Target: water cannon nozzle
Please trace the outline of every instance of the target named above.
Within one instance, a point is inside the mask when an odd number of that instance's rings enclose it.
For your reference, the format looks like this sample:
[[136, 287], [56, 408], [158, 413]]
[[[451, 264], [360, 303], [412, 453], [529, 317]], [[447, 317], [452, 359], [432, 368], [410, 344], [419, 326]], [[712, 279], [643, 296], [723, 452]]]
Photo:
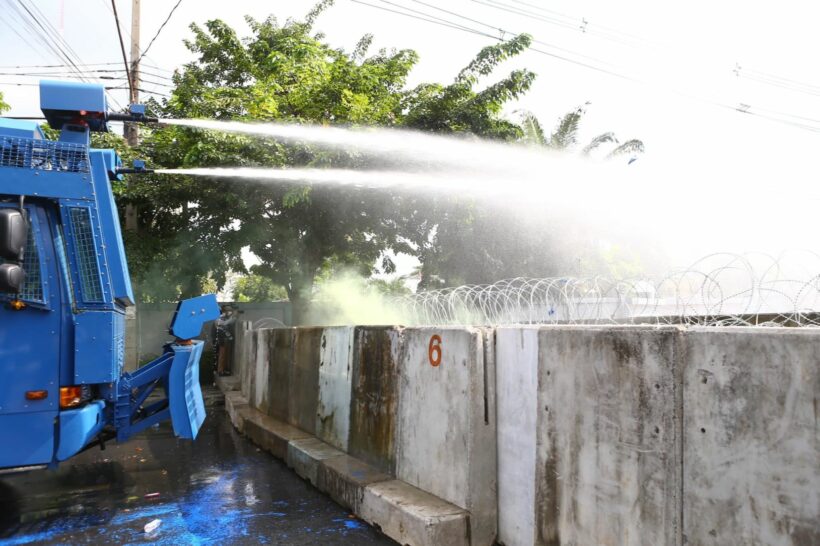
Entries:
[[158, 123], [158, 118], [154, 117], [150, 117], [146, 115], [146, 109], [144, 104], [130, 104], [128, 113], [109, 113], [106, 120], [113, 121], [138, 122], [141, 123]]
[[132, 168], [119, 168], [115, 171], [117, 175], [126, 174], [142, 174], [155, 173], [154, 169], [149, 169], [145, 168], [145, 160], [134, 160]]

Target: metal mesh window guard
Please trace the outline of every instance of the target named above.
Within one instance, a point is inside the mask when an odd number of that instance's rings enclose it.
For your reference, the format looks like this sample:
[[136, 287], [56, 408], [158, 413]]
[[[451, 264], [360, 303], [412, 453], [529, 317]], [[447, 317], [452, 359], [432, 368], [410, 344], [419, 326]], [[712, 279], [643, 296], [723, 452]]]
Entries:
[[13, 167], [49, 171], [80, 173], [88, 173], [90, 167], [87, 147], [81, 144], [13, 137], [0, 137], [0, 167]]
[[103, 298], [99, 266], [89, 209], [82, 207], [71, 207], [70, 215], [74, 240], [80, 285], [82, 292], [82, 299], [87, 302], [102, 302]]

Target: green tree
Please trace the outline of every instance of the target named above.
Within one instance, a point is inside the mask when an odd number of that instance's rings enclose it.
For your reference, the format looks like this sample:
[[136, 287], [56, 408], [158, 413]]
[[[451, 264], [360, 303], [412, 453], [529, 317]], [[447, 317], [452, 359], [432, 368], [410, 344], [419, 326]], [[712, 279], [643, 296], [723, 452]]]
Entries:
[[[241, 249], [248, 246], [263, 262], [253, 270], [285, 288], [298, 316], [305, 310], [315, 276], [330, 258], [368, 273], [384, 248], [396, 245], [397, 223], [385, 218], [391, 196], [371, 198], [356, 188], [319, 189], [304, 185], [263, 185], [244, 182], [156, 176], [140, 179], [128, 196], [141, 210], [139, 238], [131, 243], [136, 249], [136, 272], [146, 277], [159, 268], [159, 278], [187, 280], [190, 288], [195, 289], [199, 279], [210, 274], [221, 283], [228, 270], [243, 271]], [[209, 21], [204, 28], [192, 25], [194, 37], [186, 44], [197, 57], [177, 74], [172, 98], [158, 108], [160, 116], [326, 123], [395, 124], [406, 76], [417, 59], [413, 51], [380, 52], [367, 57], [370, 38], [366, 35], [351, 54], [332, 48], [311, 33], [311, 22], [327, 3], [314, 10], [304, 21], [290, 21], [280, 26], [273, 17], [261, 22], [247, 19], [253, 35], [243, 41], [222, 21]], [[357, 165], [356, 156], [251, 138], [170, 127], [147, 136], [143, 150], [155, 164], [168, 167], [215, 166]], [[183, 267], [156, 265], [182, 263]], [[181, 284], [172, 280], [162, 286]]]
[[[521, 111], [521, 126], [523, 130], [524, 142], [560, 151], [570, 151], [576, 148], [581, 121], [586, 112], [586, 108], [590, 103], [585, 103], [564, 115], [558, 121], [551, 134], [547, 136], [536, 116], [530, 112]], [[581, 155], [587, 155], [604, 144], [611, 144], [615, 146], [606, 154], [606, 159], [630, 153], [644, 153], [644, 145], [642, 141], [637, 139], [631, 139], [621, 143], [613, 132], [605, 132], [595, 137], [581, 149]]]
[[[243, 272], [242, 249], [247, 246], [262, 262], [251, 271], [285, 288], [294, 307], [295, 322], [305, 315], [316, 277], [329, 267], [369, 274], [385, 249], [414, 254], [442, 221], [441, 209], [423, 206], [420, 197], [396, 195], [350, 187], [317, 187], [301, 184], [266, 184], [157, 175], [137, 179], [121, 201], [139, 204], [139, 236], [128, 241], [133, 272], [139, 277], [158, 281], [139, 283], [145, 291], [176, 289], [184, 296], [197, 289], [208, 275], [223, 284], [227, 270]], [[312, 32], [312, 21], [329, 3], [325, 2], [312, 11], [304, 21], [289, 20], [282, 26], [272, 17], [262, 22], [247, 19], [252, 35], [242, 40], [223, 21], [210, 21], [203, 27], [192, 25], [193, 38], [186, 43], [196, 58], [176, 74], [171, 99], [155, 108], [160, 117], [197, 117], [303, 123], [398, 126], [442, 132], [464, 132], [510, 140], [522, 137], [520, 128], [499, 116], [503, 104], [528, 89], [533, 75], [521, 70], [484, 90], [476, 90], [479, 76], [488, 75], [499, 62], [527, 46], [528, 37], [485, 49], [449, 86], [423, 85], [406, 92], [405, 79], [418, 58], [412, 50], [382, 51], [369, 56], [370, 35], [363, 37], [351, 53], [330, 47]], [[322, 150], [306, 145], [287, 145], [268, 140], [166, 127], [147, 134], [142, 149], [153, 164], [171, 168], [197, 166], [328, 166], [352, 168], [366, 166], [368, 160], [354, 153]], [[394, 267], [389, 258], [381, 258], [382, 268], [389, 273]]]
[[10, 109], [10, 105], [5, 102], [4, 103], [2, 91], [1, 93], [0, 91], [0, 113], [2, 113]]
[[287, 300], [287, 292], [284, 287], [274, 284], [269, 278], [258, 275], [246, 275], [237, 279], [233, 291], [232, 297], [235, 302], [249, 302], [258, 303]]

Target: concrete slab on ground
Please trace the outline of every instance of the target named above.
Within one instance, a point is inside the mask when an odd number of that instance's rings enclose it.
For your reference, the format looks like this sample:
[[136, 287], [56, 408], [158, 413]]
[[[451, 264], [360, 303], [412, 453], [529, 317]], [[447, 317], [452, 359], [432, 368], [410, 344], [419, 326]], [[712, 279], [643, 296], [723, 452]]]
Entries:
[[386, 534], [403, 545], [416, 546], [466, 546], [470, 544], [469, 514], [465, 510], [399, 480], [391, 480], [370, 485], [365, 488], [359, 514], [361, 518], [379, 528]]
[[295, 472], [315, 486], [317, 483], [317, 473], [320, 462], [330, 458], [345, 455], [345, 453], [314, 437], [309, 438], [292, 440], [288, 443], [286, 462]]

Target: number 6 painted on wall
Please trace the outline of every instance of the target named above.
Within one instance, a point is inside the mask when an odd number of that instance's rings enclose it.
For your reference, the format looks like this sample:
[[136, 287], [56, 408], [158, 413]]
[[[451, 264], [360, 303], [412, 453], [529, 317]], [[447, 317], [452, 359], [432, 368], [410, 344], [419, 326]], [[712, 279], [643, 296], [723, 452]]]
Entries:
[[428, 347], [428, 356], [431, 366], [436, 367], [440, 365], [442, 356], [441, 339], [440, 335], [434, 334], [436, 335], [431, 336], [430, 341]]

